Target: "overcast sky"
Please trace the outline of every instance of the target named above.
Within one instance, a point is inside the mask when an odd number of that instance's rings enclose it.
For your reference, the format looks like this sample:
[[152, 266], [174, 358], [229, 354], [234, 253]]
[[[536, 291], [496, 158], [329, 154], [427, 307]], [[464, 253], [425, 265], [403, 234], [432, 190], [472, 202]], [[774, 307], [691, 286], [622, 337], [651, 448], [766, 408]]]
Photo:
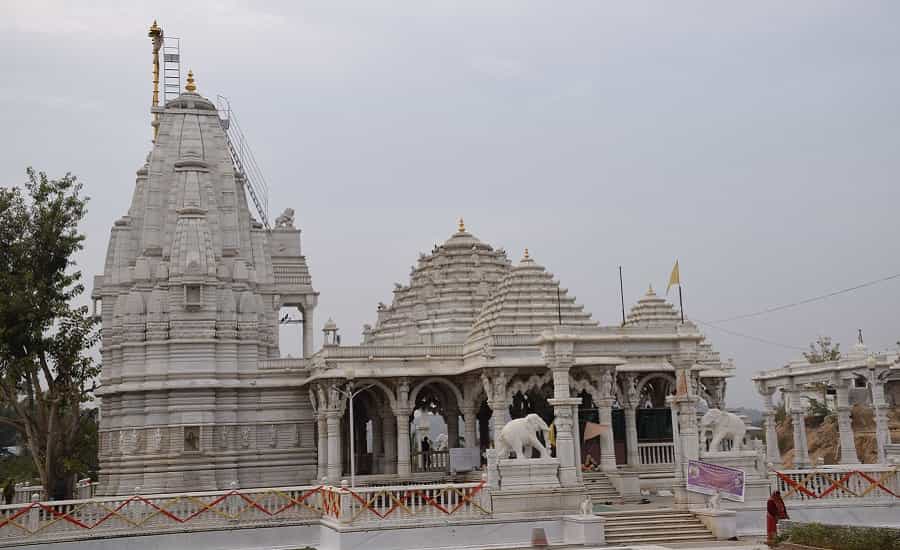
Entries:
[[[183, 66], [193, 68], [203, 96], [228, 95], [271, 186], [272, 213], [293, 206], [319, 298], [317, 326], [333, 316], [346, 343], [358, 343], [362, 323], [374, 323], [377, 302], [390, 302], [394, 282], [405, 282], [418, 254], [449, 237], [461, 215], [473, 234], [518, 259], [526, 246], [605, 325], [620, 321], [617, 266], [623, 266], [628, 307], [652, 284], [663, 292], [673, 261], [680, 260], [687, 317], [709, 322], [813, 296], [900, 272], [900, 184], [900, 98], [900, 2], [860, 2], [398, 2], [65, 2], [3, 1], [0, 8], [0, 184], [19, 185], [29, 164], [56, 177], [71, 170], [93, 198], [84, 228], [89, 238], [79, 262], [87, 275], [100, 273], [112, 222], [128, 210], [136, 172], [150, 148], [151, 56], [147, 28], [155, 17], [168, 35], [182, 37]], [[822, 333], [850, 348], [860, 327], [870, 348], [890, 349], [900, 337], [900, 278], [804, 307], [721, 325], [780, 346], [703, 327], [716, 348], [736, 361], [738, 374], [728, 388], [729, 405], [760, 405], [749, 379], [756, 371], [781, 366]]]

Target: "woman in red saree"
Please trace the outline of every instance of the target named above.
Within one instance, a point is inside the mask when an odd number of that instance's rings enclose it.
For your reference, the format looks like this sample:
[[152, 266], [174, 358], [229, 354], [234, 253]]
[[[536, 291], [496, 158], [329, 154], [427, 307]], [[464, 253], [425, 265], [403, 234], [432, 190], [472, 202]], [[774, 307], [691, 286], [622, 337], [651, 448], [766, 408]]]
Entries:
[[767, 502], [767, 543], [770, 545], [774, 544], [775, 537], [777, 533], [777, 522], [781, 519], [789, 519], [784, 502], [779, 491], [776, 490], [770, 497]]

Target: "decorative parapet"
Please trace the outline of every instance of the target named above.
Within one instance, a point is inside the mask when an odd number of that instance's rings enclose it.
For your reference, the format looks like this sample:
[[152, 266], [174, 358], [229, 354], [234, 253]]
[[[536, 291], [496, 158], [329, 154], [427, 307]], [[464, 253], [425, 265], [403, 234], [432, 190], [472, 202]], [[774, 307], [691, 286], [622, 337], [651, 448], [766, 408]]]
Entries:
[[462, 344], [446, 344], [442, 345], [396, 346], [339, 346], [323, 349], [320, 355], [327, 360], [336, 359], [363, 359], [386, 358], [409, 358], [413, 357], [420, 358], [438, 357], [445, 358], [458, 358], [462, 356], [463, 348]]
[[299, 358], [287, 357], [289, 358], [267, 359], [263, 359], [258, 362], [258, 366], [260, 370], [286, 370], [290, 371], [307, 370], [310, 366], [310, 362], [304, 358]]

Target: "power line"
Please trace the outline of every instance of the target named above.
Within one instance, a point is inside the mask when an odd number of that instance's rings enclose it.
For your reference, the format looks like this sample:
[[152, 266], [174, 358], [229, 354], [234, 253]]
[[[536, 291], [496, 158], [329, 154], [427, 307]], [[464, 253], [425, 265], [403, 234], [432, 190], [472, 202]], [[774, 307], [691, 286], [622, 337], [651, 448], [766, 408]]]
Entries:
[[[900, 278], [900, 272], [886, 277], [869, 281], [853, 286], [821, 295], [790, 303], [757, 311], [752, 313], [734, 316], [722, 319], [716, 320], [715, 323], [722, 323], [755, 317], [787, 309], [826, 299], [842, 294], [891, 280]], [[725, 330], [708, 323], [702, 323], [713, 327]]]
[[806, 348], [778, 342], [755, 336], [742, 333], [725, 328], [712, 323], [701, 321], [697, 319], [693, 319], [694, 322], [731, 335], [778, 347], [798, 351], [807, 351]]

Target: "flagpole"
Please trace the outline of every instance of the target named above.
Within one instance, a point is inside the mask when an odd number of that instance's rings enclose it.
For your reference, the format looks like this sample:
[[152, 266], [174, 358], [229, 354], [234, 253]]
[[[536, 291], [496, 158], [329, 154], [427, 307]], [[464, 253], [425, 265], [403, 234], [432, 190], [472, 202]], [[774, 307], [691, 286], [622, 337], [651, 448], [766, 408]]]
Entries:
[[680, 283], [678, 284], [679, 292], [679, 301], [681, 316], [681, 324], [684, 324], [684, 314], [683, 307], [682, 292], [682, 288]]
[[620, 286], [620, 293], [622, 316], [622, 326], [625, 326], [626, 322], [625, 309], [623, 287], [622, 266], [618, 266]]

